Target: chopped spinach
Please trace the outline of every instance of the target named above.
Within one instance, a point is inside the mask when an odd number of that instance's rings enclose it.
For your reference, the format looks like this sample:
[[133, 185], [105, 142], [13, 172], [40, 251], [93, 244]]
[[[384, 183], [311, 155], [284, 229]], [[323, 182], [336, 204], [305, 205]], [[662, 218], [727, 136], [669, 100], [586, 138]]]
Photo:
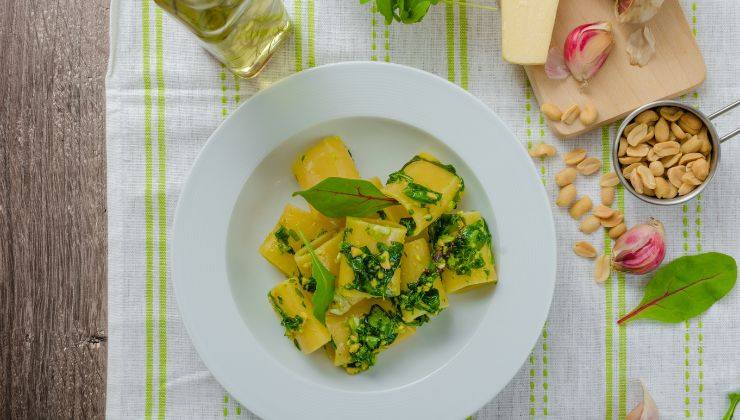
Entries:
[[414, 182], [413, 178], [403, 172], [403, 170], [400, 170], [389, 175], [388, 183], [395, 183], [403, 180], [407, 183], [403, 191], [404, 195], [423, 204], [433, 204], [439, 202], [443, 194], [432, 190], [423, 185]]
[[423, 311], [431, 315], [435, 315], [441, 311], [440, 304], [440, 298], [438, 289], [434, 287], [434, 283], [439, 277], [439, 271], [432, 265], [424, 271], [417, 281], [412, 283], [408, 284], [407, 289], [402, 291], [400, 295], [394, 299], [399, 309], [408, 312], [418, 309]]
[[347, 344], [350, 355], [350, 362], [346, 367], [356, 373], [366, 370], [375, 364], [376, 356], [380, 351], [394, 342], [404, 327], [397, 314], [387, 312], [378, 305], [373, 305], [370, 311], [363, 318], [355, 317], [348, 319], [350, 334]]
[[416, 228], [416, 224], [415, 220], [411, 217], [404, 217], [399, 220], [399, 223], [407, 229], [406, 235], [407, 237], [412, 235]]
[[304, 290], [311, 293], [315, 292], [316, 288], [316, 279], [313, 277], [299, 277], [299, 282]]
[[292, 237], [291, 233], [292, 231], [288, 229], [281, 225], [274, 233], [277, 243], [278, 248], [281, 252], [291, 254], [295, 254], [295, 252], [289, 243], [289, 238]]
[[[273, 308], [280, 318], [281, 320], [281, 324], [285, 329], [285, 336], [292, 338], [294, 337], [296, 333], [300, 332], [303, 324], [304, 320], [300, 315], [296, 315], [292, 317], [286, 314], [284, 310], [280, 307], [278, 303], [272, 294], [273, 293], [268, 293], [268, 298]], [[278, 297], [278, 300], [283, 300]]]
[[403, 243], [393, 241], [389, 246], [379, 241], [376, 245], [378, 252], [374, 255], [366, 245], [360, 248], [353, 246], [347, 242], [341, 242], [340, 247], [340, 253], [343, 254], [354, 273], [353, 282], [346, 287], [380, 297], [387, 297], [390, 291], [388, 286], [400, 264], [401, 257], [403, 253]]
[[415, 319], [409, 322], [404, 322], [405, 325], [413, 326], [417, 327], [429, 322], [432, 319], [426, 314], [425, 314], [415, 318]]
[[482, 251], [486, 244], [490, 245], [492, 238], [485, 220], [481, 219], [467, 226], [461, 216], [457, 214], [445, 214], [429, 227], [430, 240], [434, 247], [433, 259], [439, 269], [447, 268], [460, 275], [469, 275], [473, 270], [485, 267], [485, 262]]

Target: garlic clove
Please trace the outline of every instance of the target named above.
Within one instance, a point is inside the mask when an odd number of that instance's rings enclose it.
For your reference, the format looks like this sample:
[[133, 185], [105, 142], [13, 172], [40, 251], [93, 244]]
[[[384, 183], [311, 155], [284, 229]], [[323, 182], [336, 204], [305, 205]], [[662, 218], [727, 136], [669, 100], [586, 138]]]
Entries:
[[613, 268], [618, 271], [626, 272], [634, 274], [644, 274], [655, 269], [660, 265], [664, 258], [666, 253], [666, 246], [664, 236], [664, 231], [662, 223], [655, 219], [651, 218], [647, 223], [635, 226], [630, 229], [619, 237], [614, 246], [613, 251]]
[[637, 24], [644, 23], [653, 18], [657, 13], [663, 3], [664, 0], [615, 0], [615, 13], [620, 23], [632, 23]]
[[595, 22], [582, 25], [573, 29], [565, 40], [564, 49], [564, 57], [565, 63], [573, 76], [577, 81], [585, 83], [594, 76], [603, 65], [609, 55], [614, 44], [614, 38], [612, 32], [612, 28], [610, 22]]
[[655, 39], [650, 29], [646, 26], [635, 31], [628, 37], [626, 51], [630, 58], [630, 64], [634, 66], [645, 67], [655, 54]]
[[627, 415], [625, 420], [659, 420], [659, 412], [656, 404], [649, 392], [644, 382], [640, 381], [643, 393], [643, 401], [641, 402]]
[[570, 72], [564, 61], [563, 53], [555, 48], [551, 48], [548, 53], [545, 65], [544, 66], [544, 71], [549, 79], [560, 80], [567, 78], [570, 74]]

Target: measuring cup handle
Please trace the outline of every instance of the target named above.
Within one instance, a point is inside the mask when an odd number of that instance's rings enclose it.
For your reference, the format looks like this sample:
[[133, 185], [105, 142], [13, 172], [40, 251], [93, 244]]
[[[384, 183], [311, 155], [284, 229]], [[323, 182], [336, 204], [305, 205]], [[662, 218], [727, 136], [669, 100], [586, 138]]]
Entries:
[[[727, 112], [740, 105], [740, 100], [736, 100], [736, 101], [709, 115], [708, 114], [708, 119], [712, 120], [717, 117]], [[722, 143], [740, 133], [740, 128], [736, 128], [736, 129], [732, 131], [721, 137], [720, 136], [719, 142]]]

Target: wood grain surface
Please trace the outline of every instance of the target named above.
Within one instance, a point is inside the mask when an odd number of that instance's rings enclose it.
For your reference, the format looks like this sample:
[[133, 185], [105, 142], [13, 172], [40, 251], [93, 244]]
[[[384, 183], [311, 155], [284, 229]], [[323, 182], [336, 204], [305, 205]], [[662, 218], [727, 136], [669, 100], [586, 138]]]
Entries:
[[571, 138], [621, 118], [635, 109], [649, 102], [676, 97], [693, 89], [704, 81], [706, 70], [702, 55], [678, 0], [666, 0], [659, 13], [647, 23], [656, 40], [656, 54], [645, 67], [631, 66], [626, 52], [627, 38], [641, 26], [618, 23], [614, 15], [614, 2], [600, 1], [589, 3], [591, 7], [583, 7], [583, 0], [560, 0], [551, 46], [561, 46], [572, 29], [587, 22], [608, 21], [612, 22], [615, 45], [604, 65], [585, 88], [571, 77], [566, 80], [551, 80], [545, 75], [543, 66], [529, 66], [525, 67], [539, 104], [547, 102], [557, 105], [564, 111], [572, 104], [584, 105], [591, 102], [599, 112], [596, 124], [585, 126], [578, 120], [572, 125], [548, 121], [548, 125], [555, 135], [561, 138]]
[[104, 80], [108, 51], [108, 0], [0, 0], [0, 418], [99, 418], [104, 416], [106, 376], [106, 233], [105, 112]]

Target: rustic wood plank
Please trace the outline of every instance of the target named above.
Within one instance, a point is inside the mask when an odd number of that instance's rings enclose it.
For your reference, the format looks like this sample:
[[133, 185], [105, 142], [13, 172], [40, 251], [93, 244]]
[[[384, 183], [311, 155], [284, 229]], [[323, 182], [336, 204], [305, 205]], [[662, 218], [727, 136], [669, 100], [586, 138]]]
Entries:
[[101, 418], [105, 413], [106, 359], [106, 260], [105, 109], [104, 80], [108, 46], [108, 0], [61, 0], [57, 2], [17, 0], [1, 0], [0, 5], [0, 199], [0, 367], [0, 418]]

